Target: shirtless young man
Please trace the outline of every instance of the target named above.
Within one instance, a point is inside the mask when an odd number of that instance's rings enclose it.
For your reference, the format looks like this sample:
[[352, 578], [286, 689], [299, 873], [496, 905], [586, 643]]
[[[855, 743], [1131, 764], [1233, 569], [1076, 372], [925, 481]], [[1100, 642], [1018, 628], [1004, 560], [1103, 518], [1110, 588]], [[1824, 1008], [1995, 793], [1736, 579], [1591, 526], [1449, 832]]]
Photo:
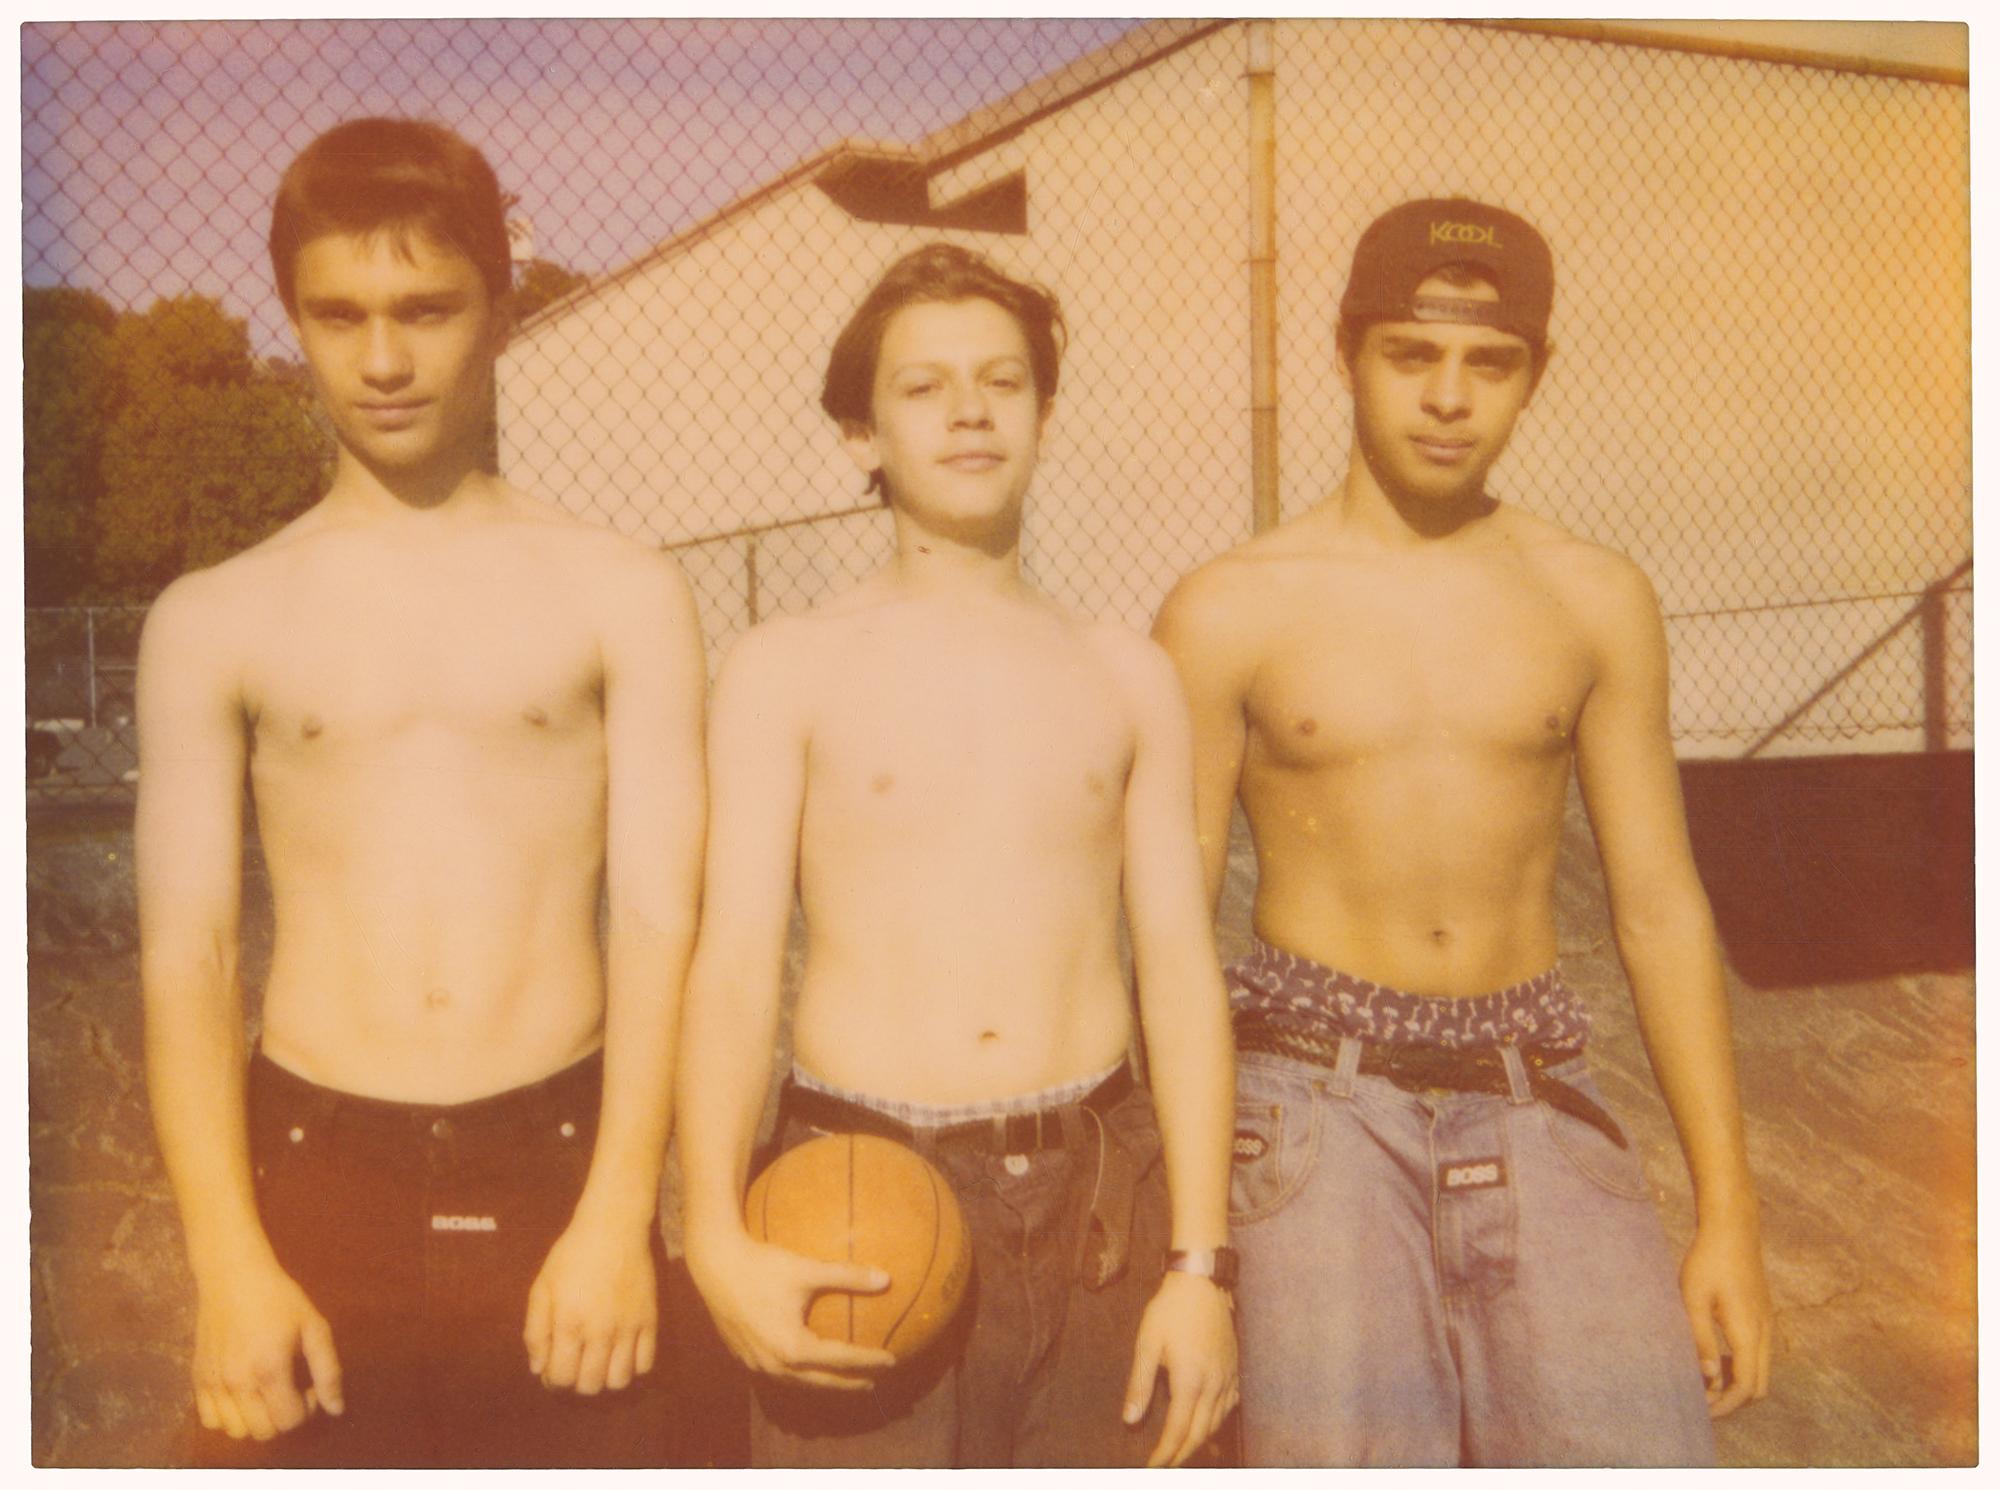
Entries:
[[[1691, 859], [1667, 722], [1667, 660], [1657, 600], [1634, 564], [1486, 495], [1484, 481], [1542, 373], [1554, 270], [1545, 242], [1519, 217], [1464, 200], [1405, 203], [1371, 225], [1358, 244], [1337, 338], [1340, 377], [1355, 399], [1355, 454], [1343, 489], [1309, 514], [1196, 571], [1168, 598], [1155, 631], [1179, 664], [1195, 719], [1198, 815], [1211, 897], [1224, 877], [1232, 801], [1240, 791], [1258, 854], [1254, 954], [1230, 969], [1240, 1065], [1232, 1213], [1241, 1243], [1245, 1458], [1257, 1464], [1694, 1463], [1713, 1459], [1709, 1420], [1766, 1391], [1770, 1315], [1734, 1080], [1722, 971], [1708, 906]], [[1641, 1167], [1585, 1073], [1586, 1011], [1557, 973], [1553, 883], [1572, 758], [1593, 820], [1639, 1021], [1694, 1178], [1699, 1220], [1678, 1289]]]
[[[898, 542], [892, 563], [808, 616], [767, 621], [739, 643], [717, 685], [710, 739], [713, 813], [701, 934], [689, 985], [680, 1110], [689, 1264], [727, 1343], [760, 1374], [750, 1441], [758, 1465], [1110, 1465], [1181, 1462], [1209, 1436], [1236, 1396], [1226, 1225], [1230, 1084], [1227, 1007], [1201, 897], [1185, 708], [1169, 661], [1141, 635], [1063, 615], [1020, 572], [1021, 512], [1057, 381], [1061, 321], [1052, 298], [960, 248], [934, 244], [895, 263], [837, 339], [822, 400], [858, 465], [885, 484]], [[885, 1286], [869, 1269], [810, 1261], [749, 1238], [739, 1211], [780, 1022], [780, 971], [795, 882], [809, 936], [778, 1138], [786, 1147], [821, 1131], [877, 1131], [912, 1145], [948, 1175], [967, 1214], [975, 1258], [972, 1292], [944, 1342], [892, 1372], [887, 1353], [814, 1338], [802, 1322], [813, 1293]], [[1126, 1061], [1134, 1030], [1116, 948], [1123, 888], [1154, 1097], [1134, 1084]]]
[[[439, 126], [379, 118], [340, 125], [306, 147], [282, 180], [270, 235], [276, 279], [339, 447], [332, 487], [313, 509], [253, 550], [172, 584], [147, 619], [138, 684], [143, 755], [137, 830], [149, 1088], [199, 1294], [193, 1373], [199, 1418], [267, 1463], [319, 1465], [659, 1463], [667, 1417], [656, 1383], [657, 1189], [668, 1126], [677, 1004], [696, 919], [703, 820], [701, 643], [688, 589], [671, 561], [529, 497], [479, 469], [495, 357], [507, 333], [510, 268], [498, 183], [478, 151]], [[257, 1052], [246, 1057], [237, 945], [246, 769], [273, 892], [277, 930]]]

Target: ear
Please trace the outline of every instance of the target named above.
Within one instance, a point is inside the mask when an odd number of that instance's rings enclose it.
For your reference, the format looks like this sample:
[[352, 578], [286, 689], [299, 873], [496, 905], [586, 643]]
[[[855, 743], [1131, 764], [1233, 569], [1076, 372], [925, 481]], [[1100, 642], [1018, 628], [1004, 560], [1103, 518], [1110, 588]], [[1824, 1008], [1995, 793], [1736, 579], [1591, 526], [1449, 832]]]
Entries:
[[[1354, 377], [1350, 357], [1356, 349], [1349, 340], [1337, 336], [1335, 342], [1335, 363], [1337, 376], [1342, 387], [1351, 397], [1354, 391]], [[1367, 336], [1365, 330], [1361, 336]]]
[[843, 421], [840, 425], [840, 436], [843, 447], [860, 470], [871, 476], [880, 469], [882, 463], [872, 427], [857, 421]]
[[490, 355], [497, 359], [509, 344], [516, 322], [516, 301], [513, 291], [509, 290], [492, 302], [492, 322], [489, 329]]
[[1554, 350], [1552, 344], [1545, 343], [1540, 353], [1531, 366], [1528, 393], [1523, 402], [1524, 407], [1532, 400]]

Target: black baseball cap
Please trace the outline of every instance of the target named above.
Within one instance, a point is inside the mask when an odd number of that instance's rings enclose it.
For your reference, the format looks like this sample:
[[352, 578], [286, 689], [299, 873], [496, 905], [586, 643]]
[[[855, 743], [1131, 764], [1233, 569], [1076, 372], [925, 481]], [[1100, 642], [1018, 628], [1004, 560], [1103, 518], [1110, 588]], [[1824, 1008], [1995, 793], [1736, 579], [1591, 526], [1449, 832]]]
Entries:
[[[1382, 214], [1364, 230], [1355, 250], [1349, 281], [1339, 307], [1342, 319], [1447, 322], [1486, 325], [1517, 335], [1537, 346], [1544, 344], [1553, 296], [1553, 260], [1547, 242], [1526, 220], [1501, 208], [1463, 198], [1409, 201]], [[1416, 289], [1438, 269], [1453, 262], [1476, 265], [1491, 275], [1500, 292], [1497, 302], [1452, 296], [1419, 296]]]

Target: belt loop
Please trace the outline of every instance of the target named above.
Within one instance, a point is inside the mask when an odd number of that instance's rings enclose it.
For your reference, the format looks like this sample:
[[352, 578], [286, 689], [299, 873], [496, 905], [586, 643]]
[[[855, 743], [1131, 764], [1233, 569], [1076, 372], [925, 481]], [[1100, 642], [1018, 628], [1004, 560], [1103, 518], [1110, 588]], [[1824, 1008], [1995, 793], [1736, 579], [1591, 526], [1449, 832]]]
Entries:
[[1355, 1037], [1342, 1035], [1330, 1086], [1331, 1093], [1338, 1098], [1347, 1099], [1353, 1095], [1354, 1086], [1365, 1043]]
[[1509, 1084], [1509, 1101], [1517, 1106], [1534, 1102], [1535, 1098], [1530, 1086], [1527, 1072], [1519, 1050], [1514, 1044], [1509, 1043], [1498, 1046]]

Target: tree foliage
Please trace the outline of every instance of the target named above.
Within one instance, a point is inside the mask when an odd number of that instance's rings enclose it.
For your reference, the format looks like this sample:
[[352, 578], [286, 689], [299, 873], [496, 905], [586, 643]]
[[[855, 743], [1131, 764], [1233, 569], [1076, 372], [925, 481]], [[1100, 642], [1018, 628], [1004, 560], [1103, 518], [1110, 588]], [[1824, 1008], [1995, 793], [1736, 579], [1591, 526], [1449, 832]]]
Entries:
[[514, 314], [517, 322], [523, 322], [548, 305], [585, 283], [586, 277], [551, 261], [538, 258], [530, 261], [520, 273], [514, 289]]
[[[35, 606], [148, 602], [181, 572], [214, 563], [262, 539], [309, 506], [327, 485], [333, 451], [302, 364], [255, 356], [244, 324], [210, 297], [190, 293], [159, 299], [143, 311], [119, 311], [93, 291], [60, 286], [23, 289], [24, 549], [27, 603]], [[522, 320], [584, 283], [584, 276], [539, 258], [523, 269], [516, 291], [515, 315]]]

